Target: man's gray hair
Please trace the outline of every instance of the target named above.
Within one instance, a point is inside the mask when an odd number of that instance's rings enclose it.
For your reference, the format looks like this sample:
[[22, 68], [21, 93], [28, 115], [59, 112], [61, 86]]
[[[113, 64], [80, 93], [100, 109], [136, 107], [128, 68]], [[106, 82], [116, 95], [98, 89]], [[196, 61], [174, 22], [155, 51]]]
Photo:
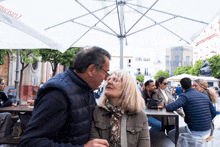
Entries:
[[75, 58], [73, 62], [73, 66], [76, 71], [76, 72], [80, 73], [84, 73], [87, 69], [89, 65], [94, 64], [96, 66], [97, 70], [98, 71], [99, 71], [103, 68], [105, 61], [105, 57], [109, 58], [110, 61], [111, 57], [111, 56], [108, 51], [99, 47], [95, 47], [95, 46], [88, 49], [82, 50], [81, 50], [77, 53]]

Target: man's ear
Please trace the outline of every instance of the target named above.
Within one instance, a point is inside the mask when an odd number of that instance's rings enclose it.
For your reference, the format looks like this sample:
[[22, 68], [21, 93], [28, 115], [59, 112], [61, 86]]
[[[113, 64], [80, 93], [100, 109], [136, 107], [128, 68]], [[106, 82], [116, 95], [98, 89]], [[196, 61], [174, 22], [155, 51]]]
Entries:
[[96, 66], [93, 64], [92, 64], [88, 66], [87, 71], [86, 71], [89, 76], [93, 76], [95, 74], [96, 70]]

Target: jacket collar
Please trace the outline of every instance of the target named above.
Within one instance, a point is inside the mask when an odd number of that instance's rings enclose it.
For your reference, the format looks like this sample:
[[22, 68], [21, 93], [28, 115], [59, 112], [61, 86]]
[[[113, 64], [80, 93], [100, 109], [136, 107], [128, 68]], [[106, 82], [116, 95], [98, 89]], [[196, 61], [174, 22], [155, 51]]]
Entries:
[[80, 77], [74, 72], [74, 68], [73, 67], [69, 67], [65, 72], [69, 75], [72, 80], [80, 87], [81, 87], [86, 90], [92, 90], [92, 88]]
[[192, 88], [190, 88], [186, 90], [184, 91], [186, 92], [195, 90]]

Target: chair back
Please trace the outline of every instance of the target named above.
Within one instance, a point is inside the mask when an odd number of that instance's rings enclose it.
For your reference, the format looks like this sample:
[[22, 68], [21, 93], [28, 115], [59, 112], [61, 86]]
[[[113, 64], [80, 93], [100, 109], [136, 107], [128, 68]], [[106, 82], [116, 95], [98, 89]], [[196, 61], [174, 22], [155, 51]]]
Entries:
[[206, 141], [206, 140], [199, 135], [187, 133], [181, 133], [179, 136], [177, 146], [180, 147], [213, 147], [213, 139], [207, 142]]

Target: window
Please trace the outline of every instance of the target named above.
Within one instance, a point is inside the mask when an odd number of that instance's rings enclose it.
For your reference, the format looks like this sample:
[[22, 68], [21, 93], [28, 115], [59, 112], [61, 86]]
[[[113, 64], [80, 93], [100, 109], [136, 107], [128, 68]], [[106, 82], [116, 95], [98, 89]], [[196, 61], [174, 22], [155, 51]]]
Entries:
[[168, 63], [170, 62], [169, 59], [169, 55], [166, 55], [166, 66], [167, 66], [171, 65]]
[[131, 67], [131, 59], [128, 59], [128, 67]]
[[180, 63], [179, 59], [180, 61], [179, 56], [180, 55], [175, 55], [175, 57], [174, 66], [178, 67], [179, 65], [179, 61]]
[[34, 61], [36, 62], [32, 63], [32, 66], [33, 70], [37, 70], [38, 66], [38, 61]]
[[186, 56], [185, 59], [185, 65], [191, 65], [191, 56]]

